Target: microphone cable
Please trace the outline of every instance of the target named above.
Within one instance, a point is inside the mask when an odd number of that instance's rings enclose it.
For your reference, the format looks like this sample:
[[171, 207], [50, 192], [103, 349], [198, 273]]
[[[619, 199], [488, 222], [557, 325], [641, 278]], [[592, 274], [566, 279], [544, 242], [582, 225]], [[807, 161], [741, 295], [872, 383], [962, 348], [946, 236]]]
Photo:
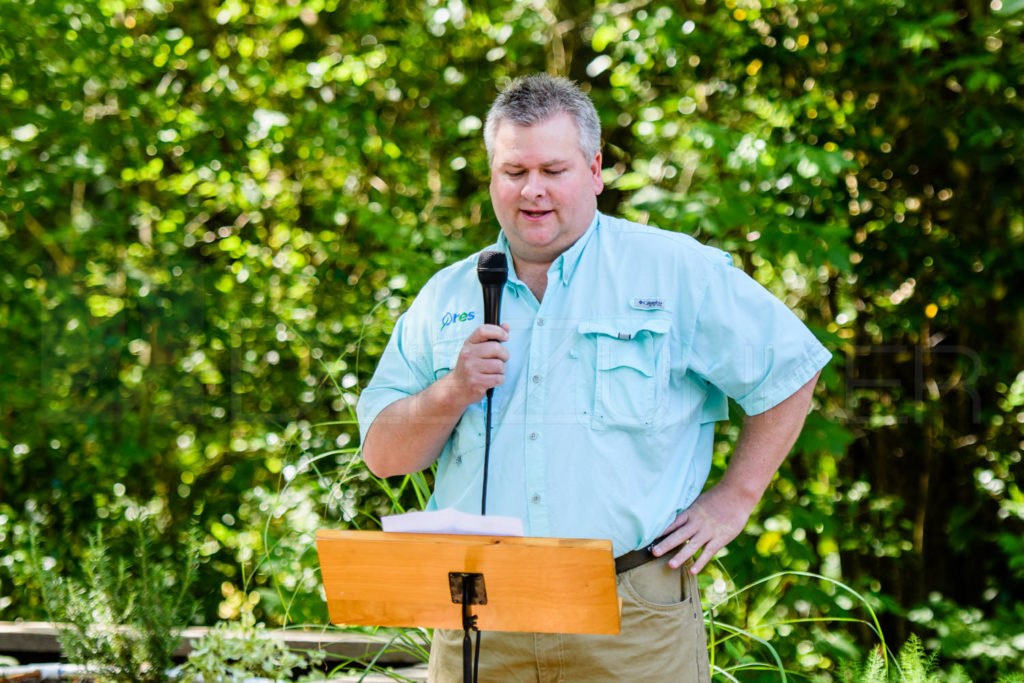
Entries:
[[481, 515], [486, 515], [487, 487], [488, 481], [489, 456], [491, 441], [492, 403], [493, 389], [488, 389], [486, 401], [485, 435], [482, 488], [481, 507]]

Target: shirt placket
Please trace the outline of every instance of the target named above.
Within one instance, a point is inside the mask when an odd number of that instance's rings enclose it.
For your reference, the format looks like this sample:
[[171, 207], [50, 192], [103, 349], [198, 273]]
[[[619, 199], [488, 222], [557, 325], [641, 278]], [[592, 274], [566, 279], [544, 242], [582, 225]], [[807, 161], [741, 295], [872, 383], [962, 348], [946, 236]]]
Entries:
[[544, 418], [550, 383], [547, 374], [551, 340], [550, 326], [546, 325], [545, 313], [546, 307], [543, 301], [532, 323], [531, 340], [526, 375], [528, 386], [526, 393], [524, 444], [525, 479], [527, 488], [527, 511], [531, 532], [539, 537], [551, 535], [551, 526], [545, 460], [545, 426]]

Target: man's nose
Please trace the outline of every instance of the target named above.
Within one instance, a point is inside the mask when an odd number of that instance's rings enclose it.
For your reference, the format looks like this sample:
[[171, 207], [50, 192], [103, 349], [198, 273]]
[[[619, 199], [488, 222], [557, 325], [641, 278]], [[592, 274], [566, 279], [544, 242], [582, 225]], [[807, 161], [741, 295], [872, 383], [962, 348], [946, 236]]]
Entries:
[[542, 176], [538, 173], [531, 173], [527, 175], [527, 180], [523, 187], [521, 194], [524, 198], [530, 199], [543, 196], [546, 192], [546, 188]]

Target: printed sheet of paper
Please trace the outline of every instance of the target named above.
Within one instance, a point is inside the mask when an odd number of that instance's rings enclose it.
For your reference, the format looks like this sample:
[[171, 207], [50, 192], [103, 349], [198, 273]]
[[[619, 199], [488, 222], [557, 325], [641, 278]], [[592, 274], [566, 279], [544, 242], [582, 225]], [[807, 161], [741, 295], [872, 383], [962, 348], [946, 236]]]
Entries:
[[472, 515], [450, 508], [434, 511], [418, 511], [397, 515], [385, 516], [381, 518], [383, 531], [390, 532], [509, 536], [524, 537], [522, 519], [512, 517]]

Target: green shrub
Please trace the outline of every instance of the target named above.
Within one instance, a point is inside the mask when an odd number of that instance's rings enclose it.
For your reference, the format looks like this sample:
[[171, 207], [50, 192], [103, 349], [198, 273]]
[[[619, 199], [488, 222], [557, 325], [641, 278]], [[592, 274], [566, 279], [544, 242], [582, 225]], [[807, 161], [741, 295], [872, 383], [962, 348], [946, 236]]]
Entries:
[[165, 682], [182, 629], [194, 613], [196, 602], [190, 591], [197, 565], [195, 547], [187, 547], [179, 564], [155, 559], [153, 530], [144, 516], [133, 520], [134, 540], [131, 560], [123, 554], [113, 552], [100, 526], [89, 537], [80, 577], [56, 574], [45, 566], [33, 542], [30, 569], [40, 587], [49, 618], [57, 625], [59, 642], [68, 661], [82, 665], [100, 681]]
[[297, 672], [322, 662], [325, 653], [317, 652], [300, 653], [291, 651], [281, 638], [266, 630], [262, 623], [257, 624], [251, 612], [242, 614], [238, 622], [221, 621], [203, 637], [193, 643], [193, 649], [181, 671], [181, 680], [185, 683], [218, 683], [252, 676], [271, 677], [277, 680], [292, 680]]

